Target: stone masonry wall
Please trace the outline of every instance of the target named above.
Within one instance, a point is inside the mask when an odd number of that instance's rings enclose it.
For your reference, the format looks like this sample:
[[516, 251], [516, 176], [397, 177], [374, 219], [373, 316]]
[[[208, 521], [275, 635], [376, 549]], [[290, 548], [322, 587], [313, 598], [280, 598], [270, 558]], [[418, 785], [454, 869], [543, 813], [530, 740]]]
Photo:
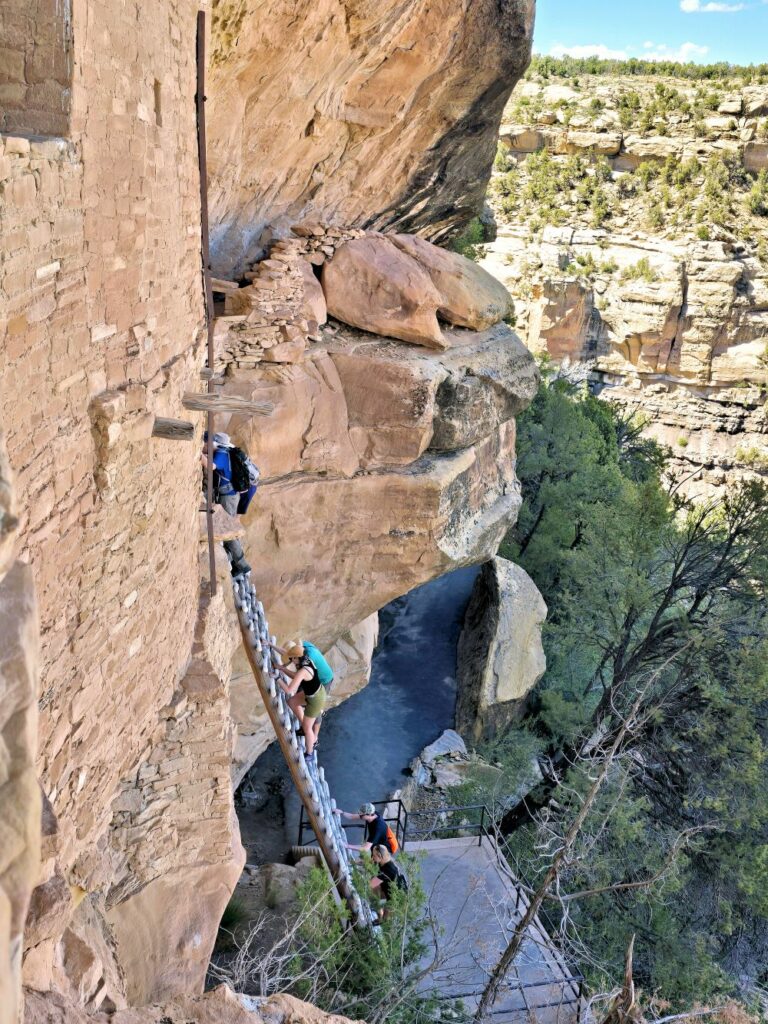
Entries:
[[[72, 14], [75, 51], [70, 136], [65, 140], [0, 136], [0, 418], [17, 484], [19, 528], [15, 554], [31, 564], [39, 603], [42, 650], [38, 772], [58, 825], [49, 870], [94, 908], [114, 884], [114, 835], [123, 827], [111, 804], [149, 761], [159, 729], [166, 729], [167, 713], [190, 665], [198, 610], [197, 512], [200, 498], [198, 446], [151, 439], [154, 415], [182, 417], [181, 393], [198, 389], [203, 352], [198, 183], [194, 94], [196, 5], [189, 0], [115, 4], [105, 0], [75, 0]], [[227, 815], [232, 799], [227, 788], [207, 829], [210, 862], [235, 863], [239, 855]], [[163, 859], [136, 883], [146, 885], [162, 871], [195, 858], [196, 850], [168, 837]], [[222, 891], [202, 912], [195, 929], [204, 950], [227, 897]], [[49, 986], [60, 953], [33, 956], [35, 987]], [[197, 961], [193, 972], [179, 972], [179, 985], [201, 985], [203, 972]], [[66, 927], [71, 907], [45, 941], [53, 945]], [[167, 943], [165, 968], [171, 988], [174, 945]], [[169, 889], [185, 880], [170, 875]]]
[[0, 0], [0, 132], [22, 132], [40, 135], [62, 135], [67, 133], [71, 96], [72, 52], [71, 17], [72, 0], [63, 0], [53, 3], [48, 0]]
[[243, 275], [251, 284], [227, 292], [225, 298], [225, 315], [216, 319], [216, 355], [219, 368], [230, 367], [230, 371], [254, 368], [262, 362], [300, 362], [309, 341], [320, 341], [318, 323], [309, 304], [302, 267], [320, 266], [334, 255], [336, 248], [349, 240], [362, 237], [366, 232], [353, 228], [339, 228], [316, 221], [291, 225], [291, 236], [274, 240], [268, 245], [268, 257], [255, 264]]

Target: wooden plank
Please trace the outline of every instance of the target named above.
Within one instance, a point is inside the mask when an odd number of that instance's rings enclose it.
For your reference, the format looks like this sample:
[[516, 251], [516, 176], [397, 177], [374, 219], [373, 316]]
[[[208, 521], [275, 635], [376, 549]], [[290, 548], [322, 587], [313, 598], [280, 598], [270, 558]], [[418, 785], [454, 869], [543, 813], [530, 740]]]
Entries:
[[224, 292], [234, 290], [238, 290], [239, 286], [237, 282], [211, 277], [212, 290], [218, 292]]
[[189, 410], [202, 412], [253, 415], [265, 415], [271, 413], [274, 407], [272, 403], [248, 400], [236, 395], [223, 395], [192, 393], [183, 394], [182, 405]]
[[200, 370], [200, 375], [201, 379], [208, 381], [215, 386], [219, 386], [225, 384], [225, 377], [206, 367]]
[[194, 439], [194, 424], [187, 421], [168, 418], [156, 417], [153, 424], [152, 436], [170, 440], [180, 440], [189, 441]]

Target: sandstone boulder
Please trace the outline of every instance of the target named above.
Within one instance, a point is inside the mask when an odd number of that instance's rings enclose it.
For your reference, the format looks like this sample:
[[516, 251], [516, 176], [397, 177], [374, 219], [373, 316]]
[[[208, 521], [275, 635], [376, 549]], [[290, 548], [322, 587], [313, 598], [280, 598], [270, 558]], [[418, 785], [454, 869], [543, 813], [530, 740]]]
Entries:
[[618, 154], [622, 143], [622, 137], [620, 133], [570, 130], [567, 134], [566, 151], [571, 154], [587, 151], [600, 155], [612, 157]]
[[740, 95], [726, 96], [719, 104], [717, 109], [719, 114], [736, 116], [742, 114], [743, 100]]
[[484, 269], [465, 257], [434, 245], [426, 240], [417, 236], [405, 234], [396, 234], [389, 237], [405, 253], [417, 261], [427, 272], [440, 297], [437, 316], [456, 326], [479, 330], [491, 327], [511, 314], [513, 310], [512, 298], [506, 288]]
[[418, 262], [399, 249], [389, 238], [376, 234], [344, 243], [323, 267], [322, 284], [329, 313], [346, 324], [380, 335], [434, 348], [444, 348], [446, 344], [435, 315], [442, 301], [428, 274]]
[[545, 142], [544, 135], [539, 131], [522, 127], [514, 126], [505, 128], [500, 137], [500, 143], [506, 148], [515, 153], [524, 154], [536, 152], [544, 147]]
[[673, 138], [658, 136], [648, 138], [634, 135], [624, 136], [622, 149], [616, 160], [615, 168], [631, 170], [636, 168], [642, 162], [648, 160], [662, 161], [671, 156], [680, 156], [683, 148], [682, 140]]
[[545, 672], [546, 664], [541, 638], [541, 628], [546, 616], [547, 608], [536, 586], [522, 568], [504, 559], [496, 557], [486, 562], [475, 583], [459, 641], [457, 674], [458, 694], [456, 715], [457, 727], [463, 735], [475, 741], [492, 737], [514, 717], [522, 712], [524, 698]]
[[321, 284], [313, 270], [312, 264], [305, 260], [301, 260], [300, 267], [304, 285], [304, 301], [300, 312], [308, 322], [321, 326], [327, 322], [327, 308], [325, 298]]
[[768, 91], [764, 90], [748, 90], [745, 96], [744, 114], [748, 117], [753, 117], [768, 114]]
[[402, 348], [349, 331], [340, 331], [329, 350], [338, 372], [347, 401], [350, 435], [363, 467], [368, 468], [408, 464], [429, 448], [447, 451], [468, 447], [492, 433], [500, 423], [517, 414], [533, 397], [539, 379], [535, 364], [513, 331], [503, 323], [485, 331], [474, 333], [450, 329], [443, 332], [450, 349], [441, 353]]
[[[238, 993], [223, 984], [203, 995], [189, 995], [166, 1002], [118, 1011], [110, 1017], [110, 1024], [169, 1024], [176, 1021], [186, 1024], [352, 1024], [346, 1018], [326, 1013], [293, 997], [282, 994], [265, 999]], [[69, 1017], [51, 1017], [51, 1024], [69, 1024]], [[46, 1018], [37, 1016], [27, 1020], [26, 1024], [43, 1024]], [[87, 1017], [82, 1018], [72, 1017], [72, 1024], [86, 1024]]]
[[762, 170], [768, 168], [768, 143], [749, 142], [744, 149], [744, 166], [747, 171], [754, 173], [758, 173]]
[[[493, 552], [518, 510], [520, 498], [514, 471], [514, 421], [501, 424], [491, 436], [463, 450], [446, 453], [427, 452], [410, 464], [380, 472], [359, 474], [352, 479], [308, 478], [299, 474], [263, 484], [246, 525], [246, 547], [262, 602], [270, 611], [270, 626], [277, 636], [312, 636], [321, 647], [395, 597], [454, 568], [475, 563]], [[333, 529], [317, 529], [318, 521], [335, 525]]]

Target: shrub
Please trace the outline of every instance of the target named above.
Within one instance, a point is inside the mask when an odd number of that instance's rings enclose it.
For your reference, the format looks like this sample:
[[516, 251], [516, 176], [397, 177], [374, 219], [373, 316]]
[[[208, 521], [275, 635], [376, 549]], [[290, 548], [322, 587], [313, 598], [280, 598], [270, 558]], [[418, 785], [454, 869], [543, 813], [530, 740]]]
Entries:
[[652, 267], [647, 257], [643, 257], [635, 264], [624, 268], [621, 273], [620, 280], [622, 281], [642, 279], [650, 283], [656, 281], [658, 277], [657, 273]]
[[500, 143], [498, 143], [493, 165], [495, 170], [501, 172], [506, 171], [508, 166], [508, 153], [507, 148]]
[[484, 228], [478, 217], [474, 217], [467, 225], [461, 233], [452, 239], [451, 246], [452, 250], [476, 262], [484, 256], [485, 250], [481, 243], [484, 241], [485, 235]]
[[755, 446], [746, 447], [740, 446], [734, 451], [734, 458], [743, 464], [758, 471], [768, 470], [768, 452]]
[[701, 240], [707, 241], [711, 239], [710, 231], [707, 225], [703, 224], [699, 224], [696, 230], [696, 236]]
[[747, 196], [747, 208], [751, 214], [759, 216], [768, 216], [768, 170], [762, 169], [759, 173], [757, 180], [750, 190]]

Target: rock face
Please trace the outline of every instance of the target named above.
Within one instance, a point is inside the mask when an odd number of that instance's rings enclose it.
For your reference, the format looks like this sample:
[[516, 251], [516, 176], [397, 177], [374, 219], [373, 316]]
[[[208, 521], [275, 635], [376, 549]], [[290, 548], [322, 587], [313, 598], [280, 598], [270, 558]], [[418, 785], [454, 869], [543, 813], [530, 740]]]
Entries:
[[[278, 381], [269, 370], [249, 375], [247, 395], [273, 398], [276, 410], [291, 410], [293, 395], [302, 395], [301, 417], [278, 433], [270, 417], [232, 421], [229, 430], [257, 455], [265, 481], [245, 520], [246, 540], [258, 586], [276, 634], [309, 636], [324, 646], [396, 596], [439, 574], [491, 555], [520, 501], [514, 470], [514, 417], [532, 398], [539, 378], [532, 358], [505, 324], [486, 332], [445, 331], [452, 348], [438, 354], [345, 330], [332, 331], [304, 364]], [[308, 443], [320, 452], [345, 453], [343, 459], [326, 458], [321, 465], [305, 457]], [[333, 388], [335, 416], [322, 419], [315, 413], [327, 407], [328, 389]], [[310, 399], [306, 387], [312, 378], [319, 382]], [[318, 529], [317, 523], [334, 524], [332, 529]], [[245, 381], [232, 381], [241, 394]], [[279, 451], [271, 442], [280, 437]]]
[[456, 719], [459, 732], [474, 741], [493, 737], [514, 717], [522, 713], [524, 698], [545, 672], [546, 662], [541, 640], [541, 630], [547, 611], [544, 601], [532, 580], [520, 567], [497, 556], [486, 563], [477, 578], [467, 610], [458, 648], [458, 693]]
[[289, 223], [311, 212], [341, 223], [415, 231], [436, 239], [480, 210], [503, 105], [529, 60], [534, 0], [480, 0], [472, 5], [445, 1], [429, 4], [344, 0], [340, 3], [285, 0], [221, 0], [214, 6], [209, 99], [209, 164], [215, 268], [223, 277], [255, 252], [265, 224]]
[[498, 280], [469, 259], [436, 246], [415, 235], [396, 234], [391, 237], [395, 244], [424, 267], [439, 295], [438, 317], [456, 326], [479, 330], [488, 328], [503, 320], [513, 312], [512, 298]]
[[[723, 117], [710, 117], [689, 82], [673, 82], [671, 106], [662, 122], [649, 123], [640, 116], [655, 95], [656, 79], [587, 77], [579, 93], [553, 98], [547, 81], [526, 81], [512, 98], [500, 140], [508, 167], [493, 178], [490, 193], [502, 225], [482, 264], [509, 288], [516, 300], [516, 324], [529, 348], [561, 362], [585, 364], [602, 393], [645, 417], [650, 432], [672, 448], [672, 467], [688, 493], [709, 493], [733, 478], [768, 471], [768, 421], [762, 411], [766, 386], [765, 346], [768, 339], [768, 277], [764, 218], [754, 211], [749, 193], [768, 146], [754, 139], [768, 133], [766, 88], [749, 86], [719, 102]], [[525, 201], [526, 189], [536, 173], [562, 178], [556, 210]], [[719, 174], [728, 178], [713, 207], [707, 181]], [[527, 154], [533, 149], [548, 151], [529, 164]], [[580, 199], [591, 190], [591, 205]]]
[[435, 315], [442, 299], [424, 269], [386, 237], [374, 235], [345, 243], [323, 267], [322, 285], [329, 313], [346, 324], [377, 334], [433, 348], [445, 348], [445, 342]]

